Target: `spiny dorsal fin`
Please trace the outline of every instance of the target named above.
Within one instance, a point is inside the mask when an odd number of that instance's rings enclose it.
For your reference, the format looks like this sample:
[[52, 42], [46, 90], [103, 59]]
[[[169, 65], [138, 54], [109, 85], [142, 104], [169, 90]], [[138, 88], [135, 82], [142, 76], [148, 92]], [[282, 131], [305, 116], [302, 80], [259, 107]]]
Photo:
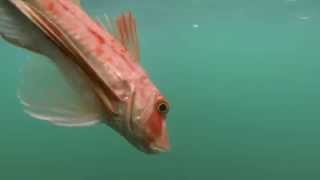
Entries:
[[124, 13], [116, 18], [116, 20], [114, 20], [110, 19], [107, 15], [104, 15], [104, 17], [106, 24], [102, 23], [101, 24], [105, 26], [107, 30], [111, 33], [128, 49], [130, 54], [133, 58], [135, 62], [140, 62], [140, 53], [137, 30], [136, 21], [132, 13], [130, 12], [131, 11]]
[[140, 62], [140, 52], [138, 38], [136, 22], [134, 17], [132, 13], [130, 11], [126, 13], [125, 13], [118, 17], [117, 18], [116, 22], [117, 26], [117, 29], [116, 29], [118, 36], [119, 40], [127, 47], [130, 53], [133, 57], [136, 62]]

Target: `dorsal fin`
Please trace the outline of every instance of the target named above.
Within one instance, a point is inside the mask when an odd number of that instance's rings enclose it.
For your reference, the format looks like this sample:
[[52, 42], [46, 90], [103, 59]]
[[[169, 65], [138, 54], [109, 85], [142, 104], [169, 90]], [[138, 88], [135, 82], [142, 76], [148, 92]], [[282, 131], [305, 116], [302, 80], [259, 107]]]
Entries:
[[125, 13], [117, 18], [116, 23], [117, 23], [117, 27], [118, 37], [121, 42], [127, 47], [130, 53], [133, 57], [136, 62], [140, 62], [140, 52], [138, 38], [137, 30], [136, 21], [132, 13], [130, 11], [126, 13]]
[[137, 28], [136, 21], [133, 15], [129, 10], [128, 12], [124, 13], [116, 18], [116, 20], [114, 20], [110, 19], [106, 14], [105, 17], [106, 24], [101, 23], [103, 24], [102, 25], [106, 26], [106, 29], [116, 37], [128, 50], [130, 54], [133, 58], [135, 62], [140, 62], [140, 52], [138, 38]]

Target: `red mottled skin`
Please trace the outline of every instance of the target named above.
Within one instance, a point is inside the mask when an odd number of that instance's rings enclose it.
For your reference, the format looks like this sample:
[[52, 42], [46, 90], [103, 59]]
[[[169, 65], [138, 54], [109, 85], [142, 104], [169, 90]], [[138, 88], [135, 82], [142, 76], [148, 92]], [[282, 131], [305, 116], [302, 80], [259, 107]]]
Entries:
[[[168, 137], [166, 127], [166, 114], [158, 110], [157, 104], [162, 103], [168, 104], [164, 97], [151, 81], [148, 75], [143, 69], [140, 64], [129, 52], [125, 45], [120, 42], [115, 36], [104, 29], [101, 25], [90, 18], [85, 11], [71, 0], [31, 0], [27, 1], [17, 0], [12, 0], [13, 4], [34, 22], [65, 54], [72, 55], [74, 62], [85, 71], [90, 79], [95, 82], [94, 87], [96, 93], [104, 104], [110, 120], [105, 122], [115, 129], [131, 143], [141, 150], [150, 153], [168, 150], [169, 146]], [[124, 37], [129, 39], [132, 37]]]

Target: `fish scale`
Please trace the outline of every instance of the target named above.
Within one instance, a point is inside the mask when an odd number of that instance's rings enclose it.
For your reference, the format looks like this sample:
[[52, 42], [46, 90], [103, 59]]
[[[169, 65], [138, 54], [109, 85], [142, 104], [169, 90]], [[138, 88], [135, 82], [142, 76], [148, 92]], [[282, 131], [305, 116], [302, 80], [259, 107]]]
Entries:
[[[91, 61], [92, 63], [96, 62], [101, 64], [101, 71], [104, 77], [108, 77], [106, 80], [111, 88], [122, 97], [126, 96], [128, 90], [123, 89], [124, 86], [123, 81], [125, 80], [122, 72], [133, 72], [126, 69], [124, 69], [125, 65], [119, 63], [124, 62], [118, 57], [113, 57], [109, 54], [115, 54], [110, 52], [110, 50], [105, 50], [111, 48], [105, 44], [100, 44], [92, 43], [92, 41], [95, 41], [94, 37], [90, 34], [86, 28], [72, 28], [75, 27], [83, 27], [80, 22], [74, 23], [64, 23], [67, 21], [62, 21], [63, 17], [58, 17], [54, 14], [52, 14], [52, 19], [58, 26], [62, 28], [65, 33], [73, 40], [77, 40], [77, 36], [82, 38], [77, 45], [81, 48], [88, 59], [95, 59], [99, 61]], [[99, 56], [94, 52], [98, 46], [104, 50], [104, 53]], [[104, 61], [107, 57], [111, 62]]]
[[[130, 79], [134, 79], [138, 77], [132, 69], [127, 68], [128, 63], [124, 63], [123, 59], [129, 59], [128, 55], [128, 51], [122, 47], [118, 47], [118, 43], [110, 36], [105, 36], [101, 35], [100, 37], [103, 38], [104, 43], [91, 43], [97, 41], [90, 31], [88, 26], [92, 25], [97, 26], [97, 24], [84, 24], [87, 26], [82, 26], [83, 21], [67, 21], [62, 19], [70, 19], [75, 18], [71, 14], [77, 17], [77, 19], [82, 18], [88, 18], [81, 14], [72, 12], [68, 13], [64, 13], [61, 16], [57, 8], [55, 11], [56, 13], [50, 12], [49, 17], [51, 16], [54, 22], [55, 22], [67, 33], [71, 39], [77, 40], [76, 36], [77, 37], [82, 37], [78, 39], [78, 40], [85, 53], [95, 58], [99, 61], [103, 62], [103, 64], [109, 64], [103, 67], [108, 67], [112, 73], [112, 70], [120, 76], [118, 80], [114, 79], [109, 81], [114, 85], [110, 85], [115, 88], [117, 87], [121, 88], [121, 83], [116, 83], [121, 81], [122, 77], [130, 77]], [[123, 56], [121, 57], [114, 57], [109, 54], [116, 54], [113, 52], [115, 52]], [[102, 32], [102, 28], [97, 28], [96, 33], [100, 35]], [[102, 53], [97, 55], [96, 51], [97, 49], [101, 49]], [[111, 41], [112, 43], [106, 43]], [[108, 44], [112, 44], [109, 47]], [[106, 59], [110, 61], [108, 63]], [[105, 76], [113, 77], [109, 75]], [[131, 82], [128, 79], [127, 82]], [[58, 8], [58, 6], [55, 7]]]

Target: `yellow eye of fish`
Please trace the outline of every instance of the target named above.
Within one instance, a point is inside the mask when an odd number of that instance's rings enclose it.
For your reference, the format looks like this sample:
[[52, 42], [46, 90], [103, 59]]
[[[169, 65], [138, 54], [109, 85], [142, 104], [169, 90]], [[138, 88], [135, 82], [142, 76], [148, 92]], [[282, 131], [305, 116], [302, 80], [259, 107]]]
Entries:
[[166, 114], [169, 112], [169, 104], [165, 101], [159, 101], [161, 102], [157, 103], [157, 111], [160, 112], [160, 113], [165, 115]]

